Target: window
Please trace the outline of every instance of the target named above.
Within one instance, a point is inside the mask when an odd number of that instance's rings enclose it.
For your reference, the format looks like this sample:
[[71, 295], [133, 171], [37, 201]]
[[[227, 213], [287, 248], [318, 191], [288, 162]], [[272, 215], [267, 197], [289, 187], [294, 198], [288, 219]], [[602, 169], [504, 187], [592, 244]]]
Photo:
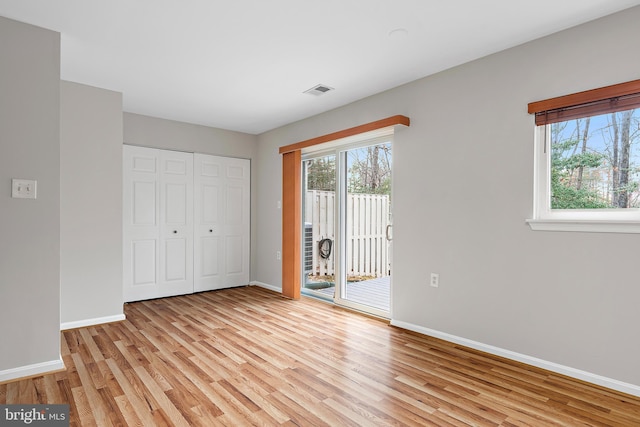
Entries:
[[527, 221], [533, 230], [587, 231], [600, 232], [640, 232], [640, 80], [529, 104], [529, 112], [535, 114], [536, 130], [534, 208], [534, 218]]

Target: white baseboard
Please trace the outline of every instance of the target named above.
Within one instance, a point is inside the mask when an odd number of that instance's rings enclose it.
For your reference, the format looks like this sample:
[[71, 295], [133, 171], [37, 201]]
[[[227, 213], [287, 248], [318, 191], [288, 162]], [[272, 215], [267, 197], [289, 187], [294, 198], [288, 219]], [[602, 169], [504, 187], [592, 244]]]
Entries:
[[495, 355], [564, 375], [621, 392], [640, 397], [640, 386], [627, 383], [577, 369], [507, 350], [449, 334], [409, 323], [396, 320], [393, 320], [389, 323], [394, 326], [461, 345]]
[[65, 330], [97, 325], [107, 323], [122, 321], [126, 319], [125, 314], [116, 315], [103, 317], [70, 322], [61, 323], [60, 328], [61, 330]]
[[61, 358], [60, 359], [14, 368], [6, 370], [0, 371], [0, 383], [1, 383], [18, 379], [37, 376], [53, 372], [64, 370], [65, 366]]
[[264, 288], [280, 293], [282, 292], [282, 289], [278, 287], [261, 282], [257, 281], [251, 281], [249, 285], [252, 286], [256, 286]]

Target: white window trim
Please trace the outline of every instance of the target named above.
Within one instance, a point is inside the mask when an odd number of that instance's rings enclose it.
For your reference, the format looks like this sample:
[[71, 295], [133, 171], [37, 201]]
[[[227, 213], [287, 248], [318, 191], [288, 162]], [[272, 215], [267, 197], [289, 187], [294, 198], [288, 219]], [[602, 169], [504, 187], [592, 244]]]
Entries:
[[525, 220], [533, 231], [597, 232], [606, 233], [640, 233], [640, 209], [626, 209], [622, 210], [610, 209], [588, 210], [550, 210], [550, 156], [548, 152], [550, 148], [545, 146], [550, 139], [550, 126], [536, 126], [534, 150], [534, 207], [533, 218]]

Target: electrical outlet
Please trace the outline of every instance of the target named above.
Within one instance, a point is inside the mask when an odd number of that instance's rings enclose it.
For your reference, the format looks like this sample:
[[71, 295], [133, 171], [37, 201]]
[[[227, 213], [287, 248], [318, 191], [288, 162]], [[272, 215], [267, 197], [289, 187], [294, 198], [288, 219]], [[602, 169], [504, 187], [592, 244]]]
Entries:
[[281, 253], [280, 251], [276, 251], [276, 258], [277, 260], [281, 260]]
[[438, 287], [439, 285], [439, 274], [437, 273], [431, 273], [430, 278], [430, 286], [433, 287]]

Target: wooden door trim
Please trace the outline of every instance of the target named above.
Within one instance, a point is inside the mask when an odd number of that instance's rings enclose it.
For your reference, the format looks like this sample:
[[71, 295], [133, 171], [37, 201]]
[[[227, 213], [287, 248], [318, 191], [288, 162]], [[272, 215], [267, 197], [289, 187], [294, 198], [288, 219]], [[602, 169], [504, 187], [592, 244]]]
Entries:
[[280, 147], [279, 153], [282, 154], [321, 144], [327, 142], [336, 140], [376, 130], [398, 125], [410, 126], [410, 120], [408, 117], [400, 115], [396, 115], [390, 117], [354, 127], [324, 135], [292, 144]]

